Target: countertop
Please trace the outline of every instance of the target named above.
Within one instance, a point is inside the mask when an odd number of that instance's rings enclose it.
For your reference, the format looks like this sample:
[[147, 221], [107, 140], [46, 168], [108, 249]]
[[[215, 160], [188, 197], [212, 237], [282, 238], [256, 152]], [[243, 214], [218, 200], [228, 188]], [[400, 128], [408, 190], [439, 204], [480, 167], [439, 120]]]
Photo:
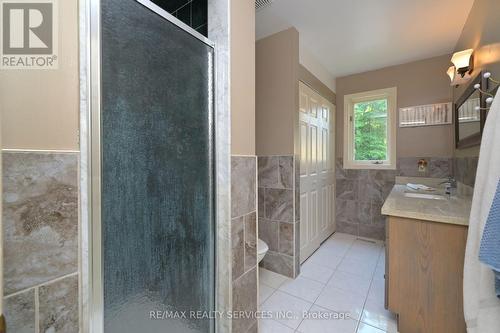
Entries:
[[[431, 186], [436, 184], [437, 179], [430, 180], [426, 182], [425, 179], [410, 179], [407, 178], [398, 180], [385, 202], [382, 208], [382, 214], [387, 215], [415, 219], [444, 223], [468, 226], [472, 200], [472, 196], [461, 194], [450, 197], [444, 194], [443, 188], [439, 188], [434, 192], [413, 191], [406, 186], [406, 182], [417, 183]], [[436, 194], [441, 194], [445, 196], [446, 200], [438, 200], [406, 197], [405, 192]]]

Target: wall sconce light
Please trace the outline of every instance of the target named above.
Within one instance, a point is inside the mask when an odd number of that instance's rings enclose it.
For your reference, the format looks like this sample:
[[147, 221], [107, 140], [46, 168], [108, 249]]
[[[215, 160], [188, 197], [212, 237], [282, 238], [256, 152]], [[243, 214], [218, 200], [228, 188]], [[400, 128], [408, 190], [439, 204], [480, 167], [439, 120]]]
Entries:
[[451, 85], [457, 86], [466, 82], [471, 78], [471, 74], [474, 68], [474, 56], [473, 58], [474, 50], [472, 49], [468, 49], [454, 54], [451, 60], [451, 62], [455, 65], [450, 67], [447, 71], [448, 76], [449, 76], [451, 81]]
[[460, 74], [462, 78], [467, 74], [471, 74], [472, 73], [474, 64], [473, 49], [469, 49], [459, 52], [455, 53], [452, 58], [451, 61], [454, 65], [458, 74]]

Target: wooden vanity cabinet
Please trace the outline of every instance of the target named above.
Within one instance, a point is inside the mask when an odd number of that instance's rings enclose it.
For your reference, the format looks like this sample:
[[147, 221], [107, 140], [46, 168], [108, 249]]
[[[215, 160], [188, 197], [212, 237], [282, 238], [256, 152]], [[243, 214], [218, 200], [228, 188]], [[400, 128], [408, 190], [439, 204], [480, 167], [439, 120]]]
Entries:
[[398, 327], [400, 333], [466, 333], [466, 328], [463, 311], [463, 270], [467, 233], [467, 226], [433, 222], [389, 216], [387, 225], [386, 250], [386, 307], [398, 315]]

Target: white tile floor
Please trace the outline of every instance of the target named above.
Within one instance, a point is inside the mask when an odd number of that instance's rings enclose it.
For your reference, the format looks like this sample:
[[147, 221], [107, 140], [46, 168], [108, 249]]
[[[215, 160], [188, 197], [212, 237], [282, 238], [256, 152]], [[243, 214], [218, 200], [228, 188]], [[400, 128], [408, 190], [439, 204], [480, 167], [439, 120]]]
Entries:
[[[260, 320], [260, 333], [296, 332], [303, 333], [397, 333], [395, 316], [384, 308], [384, 289], [385, 253], [382, 245], [360, 240], [350, 235], [336, 233], [330, 238], [302, 265], [301, 273], [297, 279], [293, 280], [267, 270], [259, 268], [261, 310], [285, 315]], [[349, 313], [349, 317], [344, 319], [335, 318], [334, 313]]]

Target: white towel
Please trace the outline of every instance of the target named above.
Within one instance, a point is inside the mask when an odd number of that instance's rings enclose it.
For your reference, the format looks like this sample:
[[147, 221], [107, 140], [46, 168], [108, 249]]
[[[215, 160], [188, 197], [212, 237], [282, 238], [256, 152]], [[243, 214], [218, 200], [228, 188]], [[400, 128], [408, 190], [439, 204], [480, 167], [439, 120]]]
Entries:
[[422, 184], [418, 184], [408, 183], [406, 186], [411, 189], [416, 190], [431, 191], [435, 191], [435, 189]]
[[483, 232], [490, 210], [500, 177], [500, 92], [495, 99], [489, 112], [485, 126], [481, 146], [472, 206], [469, 227], [465, 258], [464, 275], [464, 310], [468, 333], [498, 333], [500, 329], [500, 300], [496, 297], [494, 285], [494, 274], [491, 269], [479, 261], [479, 251]]

